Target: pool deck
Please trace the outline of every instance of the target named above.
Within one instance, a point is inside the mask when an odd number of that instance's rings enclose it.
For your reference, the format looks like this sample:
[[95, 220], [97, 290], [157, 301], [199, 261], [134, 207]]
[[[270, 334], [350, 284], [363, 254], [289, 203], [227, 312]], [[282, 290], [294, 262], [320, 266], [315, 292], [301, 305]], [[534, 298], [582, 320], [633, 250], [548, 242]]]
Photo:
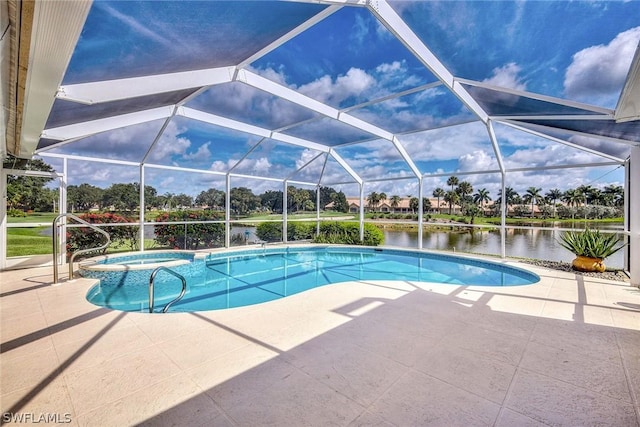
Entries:
[[96, 307], [84, 300], [93, 280], [81, 279], [53, 286], [51, 267], [0, 272], [1, 352], [0, 364], [2, 421], [6, 421], [6, 412], [33, 420], [51, 416], [63, 425], [123, 426], [128, 425], [284, 426], [321, 425], [354, 426], [640, 426], [640, 290], [625, 283], [599, 280], [525, 265], [543, 278], [536, 285], [500, 288], [463, 287], [409, 282], [352, 282], [322, 287], [269, 303], [220, 311], [168, 314], [124, 313]]

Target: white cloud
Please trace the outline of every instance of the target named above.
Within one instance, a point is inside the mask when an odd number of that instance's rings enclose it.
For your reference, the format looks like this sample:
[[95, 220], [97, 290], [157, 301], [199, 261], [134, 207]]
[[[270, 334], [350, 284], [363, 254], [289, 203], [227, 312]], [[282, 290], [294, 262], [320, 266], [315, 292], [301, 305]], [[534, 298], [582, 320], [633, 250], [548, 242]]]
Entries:
[[492, 76], [489, 78], [482, 81], [485, 83], [496, 86], [523, 91], [526, 90], [526, 83], [522, 81], [518, 75], [522, 69], [520, 66], [513, 62], [512, 62], [500, 67], [494, 68], [492, 71]]
[[479, 171], [494, 170], [498, 169], [498, 165], [494, 155], [482, 150], [475, 150], [475, 151], [465, 154], [458, 159], [458, 171]]
[[303, 85], [298, 88], [300, 92], [317, 100], [334, 105], [338, 105], [342, 101], [352, 96], [358, 96], [376, 84], [376, 80], [370, 75], [363, 70], [358, 68], [350, 68], [345, 75], [338, 76], [334, 81], [329, 75], [325, 75], [309, 83]]
[[640, 40], [640, 26], [620, 33], [611, 41], [607, 44], [602, 44], [586, 48], [574, 54], [572, 62], [566, 70], [564, 85], [565, 94], [569, 97], [586, 102], [591, 102], [610, 107], [614, 107], [625, 80], [636, 49]]
[[182, 156], [183, 159], [188, 160], [205, 160], [211, 158], [211, 152], [209, 149], [211, 142], [207, 142], [202, 145], [194, 152], [190, 154], [186, 154]]

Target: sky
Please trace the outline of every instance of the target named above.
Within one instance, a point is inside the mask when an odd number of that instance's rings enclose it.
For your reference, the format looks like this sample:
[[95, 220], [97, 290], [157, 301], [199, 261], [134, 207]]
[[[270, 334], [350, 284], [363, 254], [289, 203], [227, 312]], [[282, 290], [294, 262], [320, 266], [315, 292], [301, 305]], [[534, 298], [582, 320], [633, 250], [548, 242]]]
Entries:
[[[421, 173], [429, 175], [424, 180], [425, 195], [446, 184], [447, 174], [458, 174], [477, 188], [487, 188], [495, 198], [500, 185], [500, 174], [477, 175], [464, 173], [498, 170], [498, 162], [486, 128], [435, 76], [365, 8], [346, 6], [247, 66], [248, 70], [395, 134]], [[391, 2], [394, 9], [455, 77], [614, 110], [640, 37], [640, 2], [559, 1]], [[169, 72], [234, 65], [324, 8], [320, 5], [294, 5], [277, 2], [193, 2], [188, 9], [176, 2], [126, 2], [96, 1], [62, 83], [69, 84]], [[358, 186], [338, 184], [352, 180], [336, 161], [319, 152], [176, 116], [171, 120], [147, 157], [146, 163], [203, 170], [210, 173], [189, 173], [147, 168], [144, 182], [157, 188], [159, 193], [186, 193], [194, 196], [212, 187], [224, 189], [224, 172], [317, 182], [322, 172], [323, 182], [356, 197]], [[417, 194], [417, 181], [400, 151], [390, 142], [240, 82], [212, 86], [184, 106], [330, 146], [367, 182], [364, 190], [404, 196]], [[590, 163], [604, 158], [498, 124], [494, 128], [506, 168]], [[163, 119], [99, 134], [56, 148], [53, 152], [140, 162], [163, 127]], [[582, 185], [622, 185], [623, 168], [605, 167], [509, 173], [507, 185], [522, 193], [529, 187], [564, 190]], [[139, 171], [137, 166], [112, 166], [98, 171], [97, 164], [73, 159], [70, 164], [69, 184], [86, 182], [104, 188], [116, 182], [137, 182]], [[626, 159], [630, 146], [592, 138], [558, 134], [561, 138]], [[282, 183], [234, 177], [231, 186], [247, 186], [257, 194], [282, 187]], [[121, 102], [119, 108], [134, 108], [136, 103]], [[56, 168], [60, 160], [46, 158]], [[405, 96], [390, 96], [406, 90]]]

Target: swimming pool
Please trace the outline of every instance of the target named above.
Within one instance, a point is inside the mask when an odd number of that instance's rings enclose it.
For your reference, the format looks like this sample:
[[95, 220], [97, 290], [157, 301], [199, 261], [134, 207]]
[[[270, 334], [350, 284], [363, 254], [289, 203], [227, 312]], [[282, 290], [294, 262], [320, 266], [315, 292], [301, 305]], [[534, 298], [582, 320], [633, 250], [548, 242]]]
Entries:
[[[172, 269], [183, 275], [187, 280], [187, 292], [182, 300], [172, 305], [169, 311], [174, 312], [215, 310], [257, 304], [281, 298], [324, 285], [348, 281], [375, 280], [393, 280], [431, 282], [454, 285], [505, 286], [525, 285], [539, 282], [539, 276], [525, 270], [496, 263], [457, 256], [405, 250], [334, 246], [311, 246], [307, 247], [283, 247], [212, 253], [197, 257], [193, 256], [191, 260]], [[144, 278], [127, 276], [128, 271], [124, 271], [124, 277], [103, 280], [88, 292], [87, 299], [94, 304], [124, 311], [148, 311], [149, 303], [148, 283], [150, 272]], [[157, 275], [154, 285], [156, 310], [160, 310], [180, 293], [181, 283], [175, 276], [161, 272]]]

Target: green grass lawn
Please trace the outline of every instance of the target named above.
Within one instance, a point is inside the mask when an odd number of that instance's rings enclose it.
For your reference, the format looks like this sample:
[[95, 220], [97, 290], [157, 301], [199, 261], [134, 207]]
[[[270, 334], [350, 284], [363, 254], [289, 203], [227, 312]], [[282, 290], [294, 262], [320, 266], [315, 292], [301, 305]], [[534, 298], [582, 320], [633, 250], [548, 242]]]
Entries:
[[7, 220], [9, 224], [10, 223], [47, 223], [51, 224], [52, 222], [58, 214], [54, 213], [43, 212], [43, 213], [38, 212], [36, 213], [31, 213], [24, 217], [14, 217], [8, 216]]
[[52, 253], [52, 236], [44, 236], [40, 234], [47, 227], [38, 227], [36, 228], [7, 228], [7, 257], [24, 256], [33, 255], [48, 254]]

